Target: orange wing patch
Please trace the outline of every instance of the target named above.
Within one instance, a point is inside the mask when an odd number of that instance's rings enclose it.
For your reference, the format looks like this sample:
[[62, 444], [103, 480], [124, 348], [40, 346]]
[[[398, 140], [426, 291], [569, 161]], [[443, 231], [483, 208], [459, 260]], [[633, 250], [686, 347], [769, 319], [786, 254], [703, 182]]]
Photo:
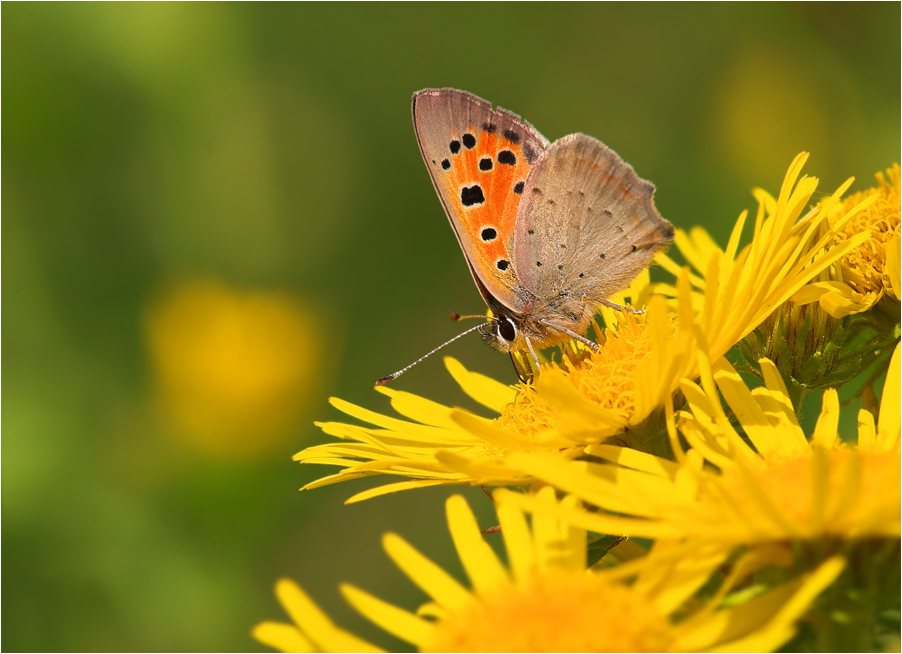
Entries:
[[524, 183], [531, 167], [532, 154], [525, 152], [519, 138], [514, 133], [500, 133], [494, 125], [488, 124], [480, 127], [471, 125], [464, 133], [452, 135], [448, 157], [441, 162], [442, 181], [446, 186], [445, 195], [452, 203], [463, 229], [479, 256], [473, 262], [484, 279], [496, 278], [508, 288], [517, 289], [521, 286], [512, 268], [512, 246], [517, 212]]

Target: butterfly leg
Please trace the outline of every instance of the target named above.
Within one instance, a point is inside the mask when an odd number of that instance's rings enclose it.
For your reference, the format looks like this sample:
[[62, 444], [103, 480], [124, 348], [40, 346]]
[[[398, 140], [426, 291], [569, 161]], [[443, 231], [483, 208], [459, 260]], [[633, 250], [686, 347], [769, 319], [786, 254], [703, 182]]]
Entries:
[[623, 306], [606, 299], [601, 299], [600, 302], [606, 306], [614, 310], [618, 310], [625, 313], [644, 314], [645, 310], [634, 309], [630, 307]]
[[599, 350], [599, 345], [595, 342], [567, 328], [545, 320], [541, 320], [540, 322], [552, 328], [565, 333], [575, 340], [577, 340], [591, 348], [597, 353]]
[[535, 373], [538, 374], [540, 367], [540, 363], [538, 358], [534, 350], [531, 342], [528, 336], [524, 336], [526, 343], [533, 361], [535, 365]]

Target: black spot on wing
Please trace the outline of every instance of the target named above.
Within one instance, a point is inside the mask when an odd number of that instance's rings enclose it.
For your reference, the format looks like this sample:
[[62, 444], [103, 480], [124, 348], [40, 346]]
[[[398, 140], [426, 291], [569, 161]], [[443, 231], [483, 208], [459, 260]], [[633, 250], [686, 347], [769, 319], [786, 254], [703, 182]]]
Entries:
[[488, 122], [487, 122], [483, 124], [483, 130], [488, 133], [494, 133], [497, 131], [497, 127], [494, 123]]
[[463, 135], [462, 140], [463, 144], [467, 149], [471, 149], [475, 147], [476, 143], [476, 138], [471, 134], [468, 133]]
[[460, 151], [461, 145], [460, 141], [456, 140], [452, 140], [449, 144], [449, 148], [452, 154], [456, 154]]
[[496, 266], [499, 270], [503, 271], [507, 270], [510, 265], [510, 262], [506, 260], [502, 259], [501, 259], [496, 262]]
[[451, 168], [451, 164], [450, 160], [446, 159], [445, 159], [441, 162], [441, 166], [443, 170], [448, 170]]
[[485, 200], [481, 186], [477, 184], [469, 187], [462, 187], [460, 196], [462, 204], [466, 207], [483, 204]]
[[515, 185], [513, 190], [515, 194], [522, 194], [524, 186], [524, 181], [520, 181], [515, 184]]
[[503, 131], [503, 136], [511, 143], [516, 145], [520, 142], [521, 138], [519, 134], [515, 131], [511, 129], [507, 129]]
[[516, 156], [513, 151], [507, 150], [503, 150], [498, 153], [497, 158], [499, 163], [511, 166], [515, 166], [517, 161]]
[[482, 157], [479, 161], [478, 165], [480, 170], [485, 172], [486, 171], [491, 171], [493, 168], [493, 160], [489, 157]]
[[497, 232], [494, 228], [486, 227], [481, 232], [481, 237], [484, 242], [490, 242], [494, 240], [497, 236]]

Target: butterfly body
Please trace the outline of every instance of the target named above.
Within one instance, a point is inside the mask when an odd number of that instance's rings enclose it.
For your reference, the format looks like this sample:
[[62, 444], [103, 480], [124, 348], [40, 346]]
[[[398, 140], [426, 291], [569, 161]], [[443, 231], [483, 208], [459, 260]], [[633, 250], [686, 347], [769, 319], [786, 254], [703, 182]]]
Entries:
[[673, 238], [673, 226], [659, 215], [653, 204], [654, 186], [638, 177], [632, 168], [600, 141], [582, 134], [572, 134], [552, 143], [519, 116], [463, 91], [452, 89], [425, 89], [414, 94], [412, 104], [413, 120], [420, 151], [478, 289], [494, 317], [477, 329], [488, 343], [503, 352], [530, 352], [536, 362], [535, 351], [571, 338], [582, 338], [596, 312], [609, 296], [627, 286]]

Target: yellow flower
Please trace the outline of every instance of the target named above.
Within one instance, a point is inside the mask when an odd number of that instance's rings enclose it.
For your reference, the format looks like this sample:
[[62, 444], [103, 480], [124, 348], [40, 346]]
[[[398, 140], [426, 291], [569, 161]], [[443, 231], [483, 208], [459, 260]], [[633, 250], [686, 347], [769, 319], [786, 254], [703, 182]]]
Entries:
[[[391, 397], [394, 410], [411, 420], [392, 419], [336, 399], [333, 406], [377, 428], [330, 422], [320, 425], [326, 433], [342, 438], [345, 442], [313, 446], [294, 456], [298, 461], [341, 466], [344, 470], [309, 484], [307, 488], [373, 474], [391, 474], [412, 479], [357, 494], [350, 502], [401, 489], [440, 484], [524, 485], [532, 482], [531, 475], [511, 464], [513, 453], [551, 454], [566, 461], [583, 455], [588, 447], [616, 438], [617, 443], [657, 453], [667, 452], [669, 445], [664, 437], [663, 407], [685, 378], [698, 376], [697, 352], [700, 338], [713, 358], [723, 355], [801, 287], [864, 240], [861, 235], [835, 247], [825, 225], [847, 184], [819, 206], [805, 212], [818, 180], [799, 176], [807, 155], [801, 155], [791, 164], [778, 199], [762, 194], [751, 243], [740, 250], [739, 242], [746, 215], [741, 214], [725, 251], [717, 247], [703, 230], [677, 231], [675, 242], [691, 265], [702, 273], [699, 277], [662, 256], [661, 264], [679, 277], [675, 285], [651, 285], [646, 271], [623, 295], [649, 307], [641, 318], [602, 311], [607, 325], [597, 354], [575, 342], [564, 347], [562, 361], [545, 365], [533, 384], [514, 389], [466, 370], [454, 360], [448, 362], [450, 372], [470, 396], [499, 415], [497, 420], [484, 419], [459, 409], [451, 409], [407, 393], [378, 388]], [[837, 229], [853, 218], [858, 206], [836, 222]], [[665, 297], [658, 292], [673, 296], [671, 306]]]
[[318, 349], [312, 346], [319, 330], [311, 313], [295, 298], [276, 292], [241, 292], [212, 281], [194, 281], [171, 288], [157, 297], [150, 305], [145, 317], [145, 330], [161, 407], [172, 428], [184, 439], [207, 452], [242, 457], [284, 446], [284, 441], [298, 425], [304, 405], [303, 400], [321, 365]]
[[[700, 385], [685, 379], [681, 386], [690, 410], [679, 412], [678, 429], [691, 448], [683, 452], [671, 422], [671, 441], [678, 456], [676, 462], [627, 449], [603, 445], [587, 448], [587, 453], [603, 463], [585, 461], [563, 462], [553, 457], [517, 454], [511, 464], [603, 511], [592, 511], [578, 507], [555, 507], [554, 516], [595, 532], [719, 544], [726, 553], [740, 546], [762, 546], [775, 543], [823, 540], [825, 544], [873, 538], [897, 539], [900, 535], [900, 351], [897, 345], [887, 375], [877, 420], [868, 410], [858, 412], [858, 446], [845, 445], [838, 432], [839, 404], [835, 390], [824, 392], [822, 410], [810, 439], [805, 437], [776, 366], [765, 360], [761, 361], [766, 387], [750, 390], [724, 358], [710, 368], [703, 366]], [[499, 491], [495, 498], [532, 511], [548, 511], [549, 507], [524, 494]], [[739, 424], [736, 429], [721, 404], [718, 392], [722, 394]]]
[[[375, 624], [421, 651], [516, 651], [539, 652], [572, 651], [771, 651], [793, 636], [794, 624], [820, 592], [842, 571], [844, 561], [835, 556], [805, 578], [771, 589], [747, 601], [719, 606], [745, 574], [770, 561], [745, 557], [734, 566], [741, 573], [730, 575], [708, 601], [693, 599], [725, 559], [702, 549], [690, 552], [682, 546], [655, 548], [647, 555], [613, 568], [586, 570], [586, 533], [565, 523], [535, 516], [531, 528], [522, 512], [510, 506], [499, 507], [498, 514], [509, 564], [503, 564], [479, 531], [475, 518], [463, 498], [455, 495], [447, 503], [448, 523], [454, 543], [472, 587], [466, 587], [399, 537], [388, 533], [383, 541], [390, 558], [432, 599], [414, 613], [390, 604], [348, 584], [341, 591], [352, 606]], [[335, 626], [293, 582], [281, 580], [276, 592], [295, 624], [265, 622], [254, 629], [255, 638], [281, 651], [378, 651], [376, 647]], [[575, 505], [572, 497], [558, 502], [548, 487], [535, 496], [536, 501], [554, 507]]]
[[[887, 180], [881, 172], [876, 175], [879, 186], [850, 196], [830, 214], [836, 233], [836, 241], [840, 243], [862, 234], [869, 235], [866, 240], [843, 257], [831, 279], [813, 282], [801, 290], [792, 301], [802, 304], [818, 301], [823, 309], [835, 318], [866, 311], [886, 297], [894, 301], [886, 309], [898, 324], [900, 292], [900, 201], [900, 166], [896, 163], [886, 171]], [[869, 202], [868, 206], [857, 214], [853, 220], [839, 225], [841, 213], [864, 202]]]

